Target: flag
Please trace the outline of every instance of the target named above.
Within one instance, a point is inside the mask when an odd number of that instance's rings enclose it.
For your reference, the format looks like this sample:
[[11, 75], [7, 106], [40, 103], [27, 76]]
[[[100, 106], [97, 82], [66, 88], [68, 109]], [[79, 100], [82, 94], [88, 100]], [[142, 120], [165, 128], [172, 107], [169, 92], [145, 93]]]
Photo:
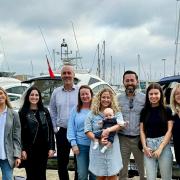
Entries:
[[49, 62], [47, 56], [46, 56], [48, 67], [49, 74], [51, 78], [54, 78], [55, 76], [52, 70]]

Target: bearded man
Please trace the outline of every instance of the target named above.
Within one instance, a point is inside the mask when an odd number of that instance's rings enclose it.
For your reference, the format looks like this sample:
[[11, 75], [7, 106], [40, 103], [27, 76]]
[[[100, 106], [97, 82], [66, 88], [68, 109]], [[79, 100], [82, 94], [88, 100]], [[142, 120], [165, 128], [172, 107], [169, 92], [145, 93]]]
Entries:
[[123, 180], [127, 180], [128, 178], [128, 166], [130, 159], [131, 152], [133, 154], [135, 161], [137, 165], [140, 178], [140, 180], [144, 180], [144, 165], [143, 154], [140, 150], [138, 146], [140, 139], [140, 113], [144, 105], [145, 101], [145, 95], [142, 93], [137, 91], [138, 83], [138, 78], [137, 74], [133, 71], [128, 70], [124, 73], [123, 78], [123, 83], [125, 88], [125, 92], [121, 94], [117, 97], [119, 105], [121, 108], [124, 121], [128, 122], [127, 123], [127, 127], [122, 130], [118, 133], [119, 135], [121, 154], [122, 154], [123, 168], [120, 172], [119, 175], [119, 179]]

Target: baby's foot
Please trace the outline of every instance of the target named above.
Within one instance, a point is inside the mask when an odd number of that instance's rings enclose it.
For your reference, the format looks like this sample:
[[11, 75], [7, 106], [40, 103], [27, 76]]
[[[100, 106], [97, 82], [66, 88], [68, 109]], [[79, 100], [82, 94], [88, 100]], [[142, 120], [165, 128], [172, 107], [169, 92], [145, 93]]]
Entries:
[[93, 149], [94, 150], [96, 150], [99, 146], [99, 142], [94, 142]]
[[109, 147], [105, 146], [101, 149], [101, 153], [105, 153], [105, 152], [108, 148]]

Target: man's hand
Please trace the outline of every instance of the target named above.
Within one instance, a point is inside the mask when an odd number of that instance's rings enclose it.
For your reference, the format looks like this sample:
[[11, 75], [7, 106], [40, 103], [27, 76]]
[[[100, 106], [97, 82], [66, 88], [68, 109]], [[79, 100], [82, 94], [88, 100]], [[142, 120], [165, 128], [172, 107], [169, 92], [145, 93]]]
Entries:
[[48, 157], [50, 158], [54, 156], [55, 151], [53, 150], [49, 150], [48, 153]]
[[20, 158], [16, 158], [15, 163], [15, 167], [19, 167], [19, 166], [21, 163], [21, 159]]
[[21, 158], [22, 160], [26, 160], [27, 159], [27, 155], [26, 151], [22, 151], [21, 154]]

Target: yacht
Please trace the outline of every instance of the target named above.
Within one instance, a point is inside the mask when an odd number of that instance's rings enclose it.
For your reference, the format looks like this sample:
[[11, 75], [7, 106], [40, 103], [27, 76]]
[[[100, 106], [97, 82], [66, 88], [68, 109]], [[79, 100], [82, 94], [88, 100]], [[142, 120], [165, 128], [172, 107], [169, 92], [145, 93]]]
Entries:
[[[23, 83], [31, 85], [28, 87], [35, 86], [41, 91], [42, 97], [43, 102], [46, 107], [49, 105], [51, 95], [53, 91], [56, 87], [62, 86], [63, 83], [61, 78], [60, 73], [59, 74], [55, 74], [55, 77], [53, 78], [50, 77], [50, 75], [45, 75], [34, 77], [28, 80], [22, 82], [23, 85]], [[85, 85], [89, 85], [93, 91], [94, 95], [95, 94], [100, 90], [104, 88], [110, 88], [115, 94], [115, 92], [110, 85], [97, 76], [87, 73], [76, 73], [75, 76], [74, 81], [78, 86]], [[22, 103], [22, 102], [24, 95], [19, 99], [13, 103], [13, 107], [19, 109]]]
[[29, 86], [28, 84], [24, 83], [22, 84], [20, 80], [14, 78], [8, 77], [0, 77], [0, 87], [1, 87], [6, 90], [6, 91], [11, 102], [12, 104], [14, 100], [15, 101], [16, 101], [21, 98], [21, 96], [26, 90]]

